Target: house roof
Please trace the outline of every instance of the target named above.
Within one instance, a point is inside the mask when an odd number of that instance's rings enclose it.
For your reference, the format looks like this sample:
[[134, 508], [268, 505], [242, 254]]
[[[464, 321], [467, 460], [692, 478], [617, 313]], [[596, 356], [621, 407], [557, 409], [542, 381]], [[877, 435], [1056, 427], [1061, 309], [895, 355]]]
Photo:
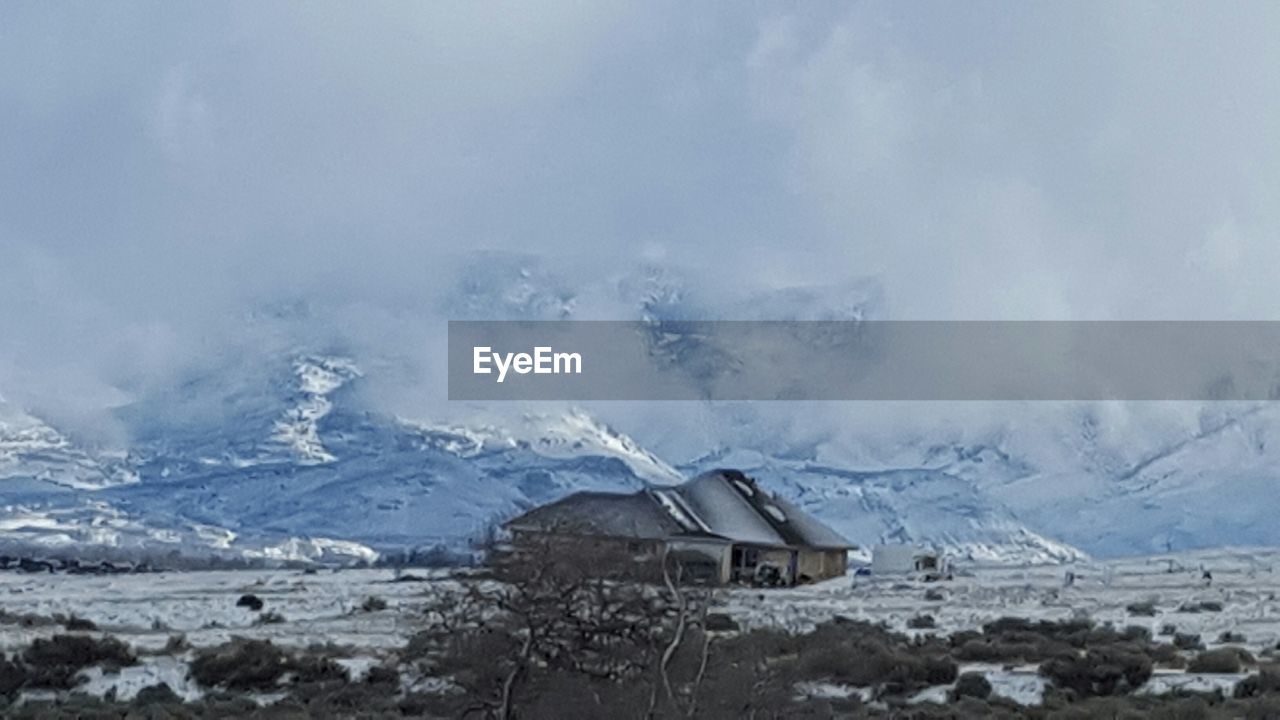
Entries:
[[831, 528], [790, 502], [775, 495], [772, 500], [782, 511], [786, 516], [791, 529], [799, 536], [801, 545], [822, 549], [851, 549], [855, 547], [848, 540]]
[[508, 528], [546, 530], [561, 528], [568, 532], [638, 539], [661, 539], [678, 536], [697, 536], [721, 538], [737, 543], [774, 547], [810, 547], [820, 549], [847, 549], [853, 546], [835, 531], [791, 503], [765, 491], [750, 478], [735, 470], [714, 470], [698, 476], [678, 486], [649, 489], [630, 494], [579, 492], [550, 504], [535, 508], [505, 524]]
[[707, 527], [709, 532], [737, 542], [770, 546], [786, 546], [791, 545], [747, 498], [741, 488], [735, 487], [727, 474], [720, 471], [713, 471], [694, 478], [674, 489], [686, 502]]
[[514, 529], [558, 530], [569, 533], [599, 535], [637, 539], [662, 539], [681, 533], [683, 528], [667, 511], [644, 493], [624, 494], [585, 491], [573, 494], [552, 503], [537, 507], [506, 523], [507, 527]]

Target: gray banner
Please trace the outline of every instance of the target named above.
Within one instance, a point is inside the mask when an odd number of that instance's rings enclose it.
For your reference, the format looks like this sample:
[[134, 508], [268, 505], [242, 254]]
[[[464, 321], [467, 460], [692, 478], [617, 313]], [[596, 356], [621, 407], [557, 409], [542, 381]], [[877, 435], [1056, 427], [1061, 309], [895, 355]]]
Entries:
[[1119, 321], [1115, 322], [973, 321], [450, 321], [448, 341], [449, 396], [451, 400], [868, 400], [1268, 400], [1280, 397], [1280, 322]]

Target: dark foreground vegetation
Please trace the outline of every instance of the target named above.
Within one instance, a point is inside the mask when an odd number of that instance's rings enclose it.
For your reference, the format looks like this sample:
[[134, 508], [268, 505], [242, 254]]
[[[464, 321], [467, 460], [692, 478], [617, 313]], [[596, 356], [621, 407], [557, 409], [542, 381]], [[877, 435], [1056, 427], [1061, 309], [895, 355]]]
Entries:
[[[496, 565], [492, 579], [464, 584], [432, 601], [420, 619], [422, 629], [380, 663], [354, 677], [337, 660], [355, 651], [330, 645], [288, 650], [263, 640], [235, 639], [219, 647], [192, 649], [178, 635], [160, 652], [183, 658], [202, 698], [187, 703], [165, 684], [150, 686], [128, 701], [84, 695], [85, 670], [118, 671], [148, 660], [131, 647], [71, 617], [49, 622], [58, 633], [0, 657], [0, 716], [18, 718], [585, 718], [972, 718], [1280, 718], [1280, 666], [1231, 645], [1206, 650], [1200, 640], [1176, 642], [1177, 632], [1154, 637], [1143, 627], [1118, 628], [1081, 619], [1055, 622], [1003, 618], [975, 631], [934, 634], [932, 618], [915, 618], [910, 635], [861, 621], [837, 618], [802, 634], [740, 629], [733, 618], [714, 612], [706, 589], [682, 585], [679, 570], [664, 567], [661, 583], [645, 585], [602, 578], [585, 557], [569, 562], [522, 556]], [[1209, 673], [1248, 673], [1232, 694], [1178, 694], [1155, 697], [1134, 694], [1160, 668]], [[1027, 708], [996, 695], [984, 674], [961, 670], [974, 662], [1029, 669], [1049, 681], [1042, 704]], [[910, 703], [912, 696], [932, 687], [946, 703]], [[357, 611], [380, 612], [387, 605], [369, 597]], [[33, 616], [10, 616], [10, 624], [41, 625]]]
[[[15, 718], [305, 718], [496, 717], [504, 710], [512, 718], [816, 718], [839, 717], [965, 718], [972, 717], [1091, 718], [1280, 718], [1280, 667], [1259, 664], [1230, 697], [1214, 694], [1147, 697], [1132, 694], [1172, 653], [1135, 632], [1123, 633], [1081, 622], [1032, 624], [1014, 620], [992, 623], [981, 633], [915, 640], [870, 624], [836, 620], [799, 636], [767, 630], [709, 635], [697, 627], [686, 628], [688, 647], [668, 655], [660, 644], [649, 657], [657, 665], [645, 668], [629, 657], [588, 654], [557, 659], [547, 656], [515, 677], [510, 672], [520, 666], [503, 637], [503, 630], [462, 632], [444, 642], [431, 630], [414, 637], [396, 659], [374, 667], [356, 681], [332, 658], [342, 649], [321, 647], [291, 652], [266, 641], [238, 639], [218, 647], [189, 652], [191, 678], [205, 691], [200, 701], [185, 702], [163, 683], [147, 688], [131, 700], [99, 699], [75, 692], [83, 680], [76, 674], [87, 667], [122, 668], [139, 662], [134, 652], [114, 638], [64, 634], [36, 642], [0, 662], [0, 715]], [[1040, 707], [1022, 707], [996, 696], [981, 673], [959, 674], [960, 664], [979, 646], [1012, 662], [1036, 662], [1052, 683]], [[873, 689], [873, 699], [808, 697], [802, 689], [817, 680]], [[947, 704], [907, 704], [912, 693], [937, 685], [951, 685]], [[406, 688], [421, 672], [449, 674], [457, 684], [432, 690]], [[38, 692], [19, 703], [20, 693]], [[165, 651], [183, 652], [180, 642]]]

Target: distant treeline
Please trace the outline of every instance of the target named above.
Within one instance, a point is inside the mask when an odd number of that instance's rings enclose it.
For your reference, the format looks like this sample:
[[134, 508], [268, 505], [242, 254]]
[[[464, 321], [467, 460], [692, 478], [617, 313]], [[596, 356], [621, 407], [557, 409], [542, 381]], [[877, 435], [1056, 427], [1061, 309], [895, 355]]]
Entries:
[[458, 551], [440, 545], [423, 548], [406, 548], [382, 552], [374, 562], [350, 558], [335, 558], [315, 560], [280, 559], [216, 553], [198, 554], [176, 549], [164, 552], [140, 548], [117, 548], [94, 545], [59, 548], [35, 548], [0, 544], [0, 571], [69, 574], [108, 574], [175, 571], [383, 567], [388, 568], [459, 568], [476, 566], [483, 556], [469, 551]]

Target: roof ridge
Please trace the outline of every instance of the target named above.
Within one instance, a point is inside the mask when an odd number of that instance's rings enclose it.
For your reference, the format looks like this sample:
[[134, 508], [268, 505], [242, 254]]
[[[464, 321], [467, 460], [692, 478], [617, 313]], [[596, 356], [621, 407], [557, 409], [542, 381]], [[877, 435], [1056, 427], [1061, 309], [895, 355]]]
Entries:
[[[749, 508], [789, 546], [813, 546], [814, 542], [805, 526], [817, 525], [822, 530], [840, 539], [843, 547], [853, 547], [852, 543], [818, 519], [776, 493], [768, 490], [754, 478], [739, 470], [733, 469], [716, 469], [702, 474], [699, 478], [710, 476], [729, 486], [731, 492], [746, 503]], [[767, 509], [772, 508], [783, 517], [778, 518]]]
[[702, 518], [679, 492], [674, 488], [651, 488], [646, 491], [652, 499], [680, 525], [691, 531], [697, 530], [704, 533], [713, 534], [708, 523]]

